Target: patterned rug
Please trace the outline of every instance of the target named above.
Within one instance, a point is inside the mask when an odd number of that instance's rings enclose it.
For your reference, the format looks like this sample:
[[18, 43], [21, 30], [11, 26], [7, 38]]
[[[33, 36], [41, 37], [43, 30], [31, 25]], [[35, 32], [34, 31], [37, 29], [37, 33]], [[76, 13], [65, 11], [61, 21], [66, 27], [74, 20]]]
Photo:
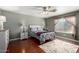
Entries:
[[57, 39], [54, 40], [49, 42], [48, 42], [39, 46], [39, 47], [47, 53], [76, 53], [76, 52], [79, 47], [79, 46], [74, 44], [70, 43]]

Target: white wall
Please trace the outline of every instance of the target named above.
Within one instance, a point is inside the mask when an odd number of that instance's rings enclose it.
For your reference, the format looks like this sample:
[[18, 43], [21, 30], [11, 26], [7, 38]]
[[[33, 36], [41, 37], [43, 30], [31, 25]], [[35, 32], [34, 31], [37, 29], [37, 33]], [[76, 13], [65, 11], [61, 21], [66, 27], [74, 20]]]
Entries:
[[5, 28], [8, 28], [10, 31], [10, 38], [13, 38], [11, 39], [19, 37], [20, 27], [20, 23], [23, 22], [25, 23], [28, 28], [28, 25], [33, 24], [41, 25], [44, 26], [45, 24], [44, 19], [31, 16], [19, 14], [12, 12], [2, 10], [1, 13], [2, 11], [2, 15], [6, 16], [7, 22], [5, 24]]

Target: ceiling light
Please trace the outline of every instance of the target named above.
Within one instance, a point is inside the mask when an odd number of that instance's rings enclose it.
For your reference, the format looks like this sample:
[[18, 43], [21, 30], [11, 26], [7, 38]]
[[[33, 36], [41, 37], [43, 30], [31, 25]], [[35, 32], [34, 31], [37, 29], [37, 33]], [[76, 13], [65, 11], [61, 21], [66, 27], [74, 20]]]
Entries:
[[51, 12], [56, 12], [56, 10], [57, 10], [55, 6], [44, 6], [40, 7], [42, 8], [42, 13], [40, 14], [47, 15]]

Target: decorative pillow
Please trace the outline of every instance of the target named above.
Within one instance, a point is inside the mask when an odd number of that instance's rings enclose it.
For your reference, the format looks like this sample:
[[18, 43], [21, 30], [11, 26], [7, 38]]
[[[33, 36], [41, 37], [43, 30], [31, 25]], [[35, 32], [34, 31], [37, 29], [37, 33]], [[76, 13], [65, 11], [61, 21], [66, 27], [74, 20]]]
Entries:
[[33, 32], [37, 31], [37, 28], [31, 28], [31, 31], [35, 31]]
[[31, 25], [30, 27], [31, 31], [38, 32], [43, 32], [44, 31], [42, 27], [42, 26], [35, 25]]
[[43, 31], [43, 28], [42, 27], [38, 27], [37, 29], [39, 32]]

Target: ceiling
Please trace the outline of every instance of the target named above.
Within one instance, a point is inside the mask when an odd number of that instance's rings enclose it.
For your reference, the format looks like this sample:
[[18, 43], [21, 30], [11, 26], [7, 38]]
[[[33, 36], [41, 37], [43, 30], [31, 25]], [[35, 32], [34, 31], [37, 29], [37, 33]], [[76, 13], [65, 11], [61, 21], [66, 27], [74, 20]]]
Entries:
[[42, 12], [43, 12], [41, 8], [40, 7], [42, 6], [0, 6], [0, 9], [14, 12], [26, 15], [29, 15], [38, 17], [42, 18], [46, 18], [54, 16], [63, 14], [75, 11], [79, 10], [79, 6], [56, 6], [57, 11], [55, 12], [49, 12], [46, 14], [42, 14]]

